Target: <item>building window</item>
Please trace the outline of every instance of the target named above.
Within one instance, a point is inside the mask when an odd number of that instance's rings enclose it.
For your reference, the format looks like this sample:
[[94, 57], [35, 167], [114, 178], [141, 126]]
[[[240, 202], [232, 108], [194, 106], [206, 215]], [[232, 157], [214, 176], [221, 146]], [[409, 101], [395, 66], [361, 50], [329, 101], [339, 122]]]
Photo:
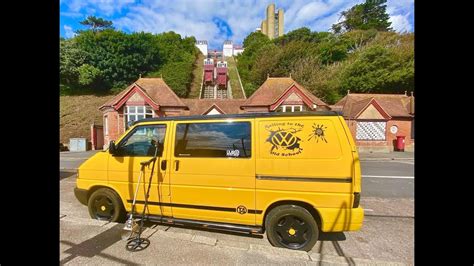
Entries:
[[383, 122], [357, 122], [356, 135], [356, 140], [363, 140], [376, 141], [385, 140], [386, 132], [386, 123], [385, 121]]
[[133, 121], [137, 121], [146, 118], [152, 118], [153, 116], [153, 109], [149, 106], [126, 106], [124, 117], [125, 119], [125, 125], [127, 129], [130, 126]]
[[306, 111], [306, 110], [305, 106], [301, 105], [280, 105], [276, 110], [276, 112], [291, 112]]
[[105, 135], [106, 135], [110, 134], [108, 132], [108, 116], [104, 116], [104, 129]]
[[176, 130], [175, 157], [195, 157], [228, 158], [247, 158], [251, 157], [251, 124], [248, 122], [219, 122], [215, 123], [194, 123], [178, 124]]

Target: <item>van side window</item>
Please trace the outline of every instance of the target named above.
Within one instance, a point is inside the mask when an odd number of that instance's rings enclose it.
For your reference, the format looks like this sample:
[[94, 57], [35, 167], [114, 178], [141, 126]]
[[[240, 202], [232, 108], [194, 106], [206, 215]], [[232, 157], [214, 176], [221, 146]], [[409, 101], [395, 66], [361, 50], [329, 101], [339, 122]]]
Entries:
[[117, 147], [117, 156], [154, 156], [157, 145], [155, 144], [158, 143], [158, 156], [161, 156], [163, 149], [163, 145], [166, 129], [166, 125], [152, 125], [148, 126], [138, 126], [131, 132], [121, 141]]
[[175, 157], [202, 157], [225, 158], [247, 158], [251, 157], [251, 126], [249, 122], [219, 122], [215, 123], [186, 123], [178, 124], [176, 130]]

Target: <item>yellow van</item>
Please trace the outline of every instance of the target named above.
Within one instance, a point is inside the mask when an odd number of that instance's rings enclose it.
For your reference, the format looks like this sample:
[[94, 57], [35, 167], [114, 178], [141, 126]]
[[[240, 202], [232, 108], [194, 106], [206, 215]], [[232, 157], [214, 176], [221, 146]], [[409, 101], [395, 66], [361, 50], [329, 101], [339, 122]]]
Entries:
[[[77, 199], [88, 207], [91, 218], [115, 221], [124, 221], [126, 213], [130, 211], [140, 171], [140, 162], [149, 160], [158, 151], [148, 204], [147, 216], [150, 220], [165, 223], [198, 226], [258, 234], [266, 232], [269, 242], [275, 246], [309, 251], [315, 244], [320, 232], [336, 232], [361, 229], [364, 213], [359, 204], [361, 188], [360, 165], [355, 143], [343, 118], [336, 112], [317, 112], [222, 115], [152, 118], [141, 120], [133, 125], [115, 142], [110, 143], [108, 151], [99, 152], [82, 164], [78, 170], [77, 185], [75, 192]], [[142, 181], [137, 197], [136, 212], [141, 213], [143, 209], [145, 185]], [[148, 181], [151, 169], [145, 169], [144, 180]]]

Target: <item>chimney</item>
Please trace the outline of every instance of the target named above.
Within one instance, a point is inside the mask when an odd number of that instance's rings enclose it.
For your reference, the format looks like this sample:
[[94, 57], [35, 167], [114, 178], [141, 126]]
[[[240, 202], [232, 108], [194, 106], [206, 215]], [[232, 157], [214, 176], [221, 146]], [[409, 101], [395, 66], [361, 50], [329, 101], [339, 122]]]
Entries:
[[141, 78], [141, 72], [139, 75], [139, 78]]
[[350, 94], [350, 90], [347, 90], [347, 94]]
[[407, 96], [407, 91], [404, 91], [404, 95]]
[[289, 77], [292, 78], [292, 73], [290, 71]]
[[415, 110], [414, 107], [415, 109], [414, 100], [413, 91], [411, 91], [410, 104], [410, 114], [414, 114]]
[[269, 73], [267, 73], [267, 80], [270, 76]]

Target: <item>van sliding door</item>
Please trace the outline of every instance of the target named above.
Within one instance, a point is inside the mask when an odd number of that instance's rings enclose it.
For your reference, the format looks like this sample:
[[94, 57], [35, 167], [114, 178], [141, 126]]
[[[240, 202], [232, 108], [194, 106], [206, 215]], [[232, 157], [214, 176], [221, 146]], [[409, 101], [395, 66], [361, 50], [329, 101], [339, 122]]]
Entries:
[[173, 150], [170, 155], [171, 159], [170, 171], [171, 201], [173, 216], [177, 218], [254, 225], [255, 220], [255, 166], [254, 141], [252, 137], [253, 126], [253, 120], [218, 120], [212, 121], [205, 120], [201, 121], [188, 121], [176, 122], [172, 125], [174, 130], [173, 139]]

